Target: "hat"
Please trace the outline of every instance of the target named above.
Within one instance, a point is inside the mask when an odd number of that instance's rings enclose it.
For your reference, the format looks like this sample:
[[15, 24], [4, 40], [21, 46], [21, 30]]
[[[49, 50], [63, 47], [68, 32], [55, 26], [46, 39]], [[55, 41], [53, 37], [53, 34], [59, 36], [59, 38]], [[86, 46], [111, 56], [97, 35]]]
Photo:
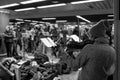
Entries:
[[105, 37], [106, 36], [106, 32], [109, 27], [108, 22], [106, 20], [102, 20], [100, 21], [93, 26], [90, 30], [90, 33], [92, 37], [96, 38], [101, 37]]

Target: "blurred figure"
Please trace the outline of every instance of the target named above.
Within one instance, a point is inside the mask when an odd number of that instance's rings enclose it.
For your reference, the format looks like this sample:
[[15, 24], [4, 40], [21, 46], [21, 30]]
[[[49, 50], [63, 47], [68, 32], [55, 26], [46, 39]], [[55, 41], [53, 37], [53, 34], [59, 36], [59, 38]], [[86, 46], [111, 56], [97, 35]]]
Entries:
[[91, 36], [91, 40], [92, 39], [95, 41], [94, 44], [89, 44], [84, 47], [81, 52], [77, 57], [74, 63], [74, 66], [76, 70], [81, 67], [82, 67], [82, 69], [80, 73], [79, 72], [78, 80], [107, 80], [108, 76], [112, 75], [113, 74], [115, 70], [115, 66], [116, 56], [115, 49], [110, 46], [109, 43], [109, 38], [107, 34], [106, 36], [106, 31], [108, 30], [109, 26], [107, 22], [108, 21], [101, 21], [99, 22], [91, 28], [90, 32]]
[[5, 35], [5, 42], [7, 53], [7, 57], [12, 57], [13, 53], [13, 34], [11, 28], [9, 26], [6, 28]]
[[4, 70], [4, 68], [1, 62], [2, 62], [2, 60], [6, 57], [7, 57], [6, 49], [4, 41], [4, 36], [1, 32], [0, 35], [0, 80], [11, 80], [11, 76], [9, 74], [5, 68]]

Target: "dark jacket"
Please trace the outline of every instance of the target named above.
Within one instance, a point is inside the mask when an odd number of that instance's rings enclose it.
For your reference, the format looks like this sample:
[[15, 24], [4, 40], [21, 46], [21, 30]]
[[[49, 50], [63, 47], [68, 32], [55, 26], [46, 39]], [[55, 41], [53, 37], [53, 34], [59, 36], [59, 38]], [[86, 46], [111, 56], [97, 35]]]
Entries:
[[0, 36], [0, 55], [4, 54], [5, 52], [6, 54], [6, 47], [5, 46], [4, 37]]
[[115, 51], [108, 43], [110, 42], [105, 38], [98, 38], [96, 39], [94, 44], [89, 44], [84, 47], [81, 52], [78, 56], [74, 63], [76, 69], [80, 68], [81, 66], [82, 68], [82, 70], [80, 74], [79, 75], [78, 80], [107, 80], [108, 75], [105, 72], [105, 70], [108, 70], [111, 66], [114, 62], [115, 64], [116, 56]]

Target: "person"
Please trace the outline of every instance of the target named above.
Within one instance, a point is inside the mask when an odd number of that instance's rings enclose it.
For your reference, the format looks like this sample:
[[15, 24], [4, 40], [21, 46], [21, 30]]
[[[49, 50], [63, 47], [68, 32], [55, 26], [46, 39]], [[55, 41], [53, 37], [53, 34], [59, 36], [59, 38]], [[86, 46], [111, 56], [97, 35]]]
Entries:
[[2, 65], [2, 61], [6, 56], [7, 58], [7, 54], [4, 40], [4, 34], [2, 33], [0, 33], [0, 80], [11, 80], [11, 76], [9, 75], [8, 70]]
[[4, 34], [0, 33], [0, 56], [6, 56], [7, 55], [6, 48], [4, 40]]
[[8, 30], [7, 30], [4, 32], [5, 36], [5, 42], [7, 53], [7, 57], [12, 57], [13, 55], [13, 37], [12, 30], [10, 29]]
[[81, 68], [83, 69], [79, 72], [78, 79], [79, 80], [107, 80], [108, 76], [112, 75], [113, 74], [115, 70], [115, 66], [116, 56], [115, 49], [109, 45], [109, 39], [107, 35], [106, 36], [106, 32], [109, 27], [108, 23], [104, 20], [102, 20], [100, 21], [91, 28], [89, 32], [91, 36], [91, 37], [95, 42], [93, 44], [89, 44], [87, 45], [82, 49], [80, 54], [78, 55], [73, 64], [74, 64], [74, 67], [77, 71], [77, 69]]

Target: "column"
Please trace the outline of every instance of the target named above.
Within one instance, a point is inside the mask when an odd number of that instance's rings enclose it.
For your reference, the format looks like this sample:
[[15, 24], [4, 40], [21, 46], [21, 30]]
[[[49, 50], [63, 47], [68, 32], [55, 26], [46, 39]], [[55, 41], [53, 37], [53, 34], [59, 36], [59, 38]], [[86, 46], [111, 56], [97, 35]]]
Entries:
[[115, 18], [114, 16], [115, 22], [114, 21], [115, 27], [115, 32], [114, 37], [115, 35], [114, 39], [115, 43], [115, 47], [117, 56], [116, 66], [116, 70], [114, 76], [114, 80], [120, 80], [120, 19], [119, 12], [120, 12], [119, 8], [120, 10], [119, 6], [120, 8], [119, 3], [120, 5], [119, 0], [113, 0], [114, 2], [114, 12]]
[[3, 33], [5, 31], [6, 27], [9, 23], [9, 11], [0, 9], [0, 33]]

